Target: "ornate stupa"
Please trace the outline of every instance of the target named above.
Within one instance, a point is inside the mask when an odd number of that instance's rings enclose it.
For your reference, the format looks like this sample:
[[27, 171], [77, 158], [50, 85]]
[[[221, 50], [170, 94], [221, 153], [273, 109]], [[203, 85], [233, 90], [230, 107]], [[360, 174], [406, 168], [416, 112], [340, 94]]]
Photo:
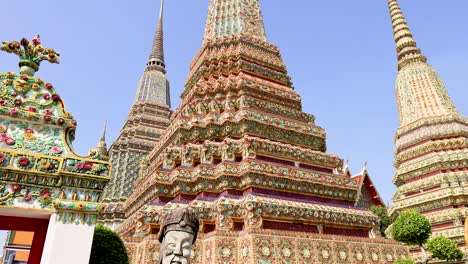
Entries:
[[426, 63], [426, 58], [418, 47], [396, 0], [389, 0], [388, 2], [393, 26], [398, 58], [398, 74], [396, 82], [396, 91], [400, 124], [395, 137], [395, 165], [397, 172], [393, 179], [398, 188], [393, 197], [393, 204], [390, 210], [391, 215], [396, 215], [404, 209], [413, 208], [425, 215], [431, 222], [433, 229], [433, 236], [446, 236], [453, 239], [461, 246], [465, 247], [464, 232], [464, 221], [468, 213], [466, 206], [468, 199], [467, 181], [468, 171], [468, 120], [459, 114], [448, 94], [447, 90], [438, 74], [431, 66]]
[[124, 218], [123, 207], [123, 203], [133, 191], [135, 180], [140, 176], [140, 171], [145, 169], [147, 165], [146, 158], [169, 124], [171, 115], [170, 104], [170, 89], [166, 74], [163, 45], [163, 9], [164, 1], [162, 0], [160, 12], [151, 52], [139, 84], [135, 99], [130, 111], [117, 139], [112, 145], [110, 149], [110, 160], [113, 165], [113, 171], [111, 180], [105, 190], [104, 198], [107, 203], [103, 217], [101, 221], [106, 225], [113, 228], [122, 222]]
[[[34, 76], [43, 60], [58, 64], [59, 53], [50, 48], [44, 48], [38, 36], [30, 41], [23, 39], [19, 42], [3, 42], [0, 50], [20, 56], [20, 73], [0, 73], [0, 206], [2, 210], [0, 217], [2, 226], [8, 221], [14, 226], [22, 223], [14, 222], [20, 217], [27, 222], [37, 222], [45, 218], [45, 228], [33, 225], [34, 237], [28, 263], [63, 263], [67, 261], [62, 258], [72, 256], [79, 263], [84, 263], [89, 257], [94, 226], [98, 215], [102, 209], [101, 196], [105, 185], [109, 180], [112, 165], [95, 154], [83, 157], [76, 154], [72, 148], [77, 123], [73, 118], [72, 114], [66, 111], [65, 104], [53, 84]], [[5, 220], [5, 216], [12, 218]], [[66, 244], [66, 248], [59, 248]]]
[[178, 207], [191, 206], [199, 215], [201, 226], [192, 261], [197, 263], [390, 263], [408, 254], [407, 249], [399, 244], [379, 237], [379, 219], [368, 211], [369, 206], [382, 204], [365, 171], [360, 178], [343, 173], [343, 160], [326, 152], [326, 131], [315, 124], [315, 116], [302, 112], [302, 98], [295, 92], [278, 48], [267, 41], [259, 1], [210, 0], [202, 48], [193, 60], [180, 104], [169, 127], [148, 156], [149, 165], [144, 176], [139, 179], [134, 190], [125, 203], [125, 221], [117, 230], [127, 244], [132, 263], [154, 263], [159, 257], [159, 243], [157, 239], [161, 217], [165, 211]]

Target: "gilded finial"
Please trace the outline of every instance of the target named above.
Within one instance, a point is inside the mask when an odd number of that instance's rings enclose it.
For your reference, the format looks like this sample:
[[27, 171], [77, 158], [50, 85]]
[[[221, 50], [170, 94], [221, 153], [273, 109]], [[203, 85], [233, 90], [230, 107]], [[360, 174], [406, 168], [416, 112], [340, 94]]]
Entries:
[[4, 40], [0, 49], [6, 52], [16, 54], [20, 59], [19, 65], [20, 67], [20, 73], [25, 75], [32, 76], [39, 70], [40, 63], [43, 61], [48, 61], [52, 63], [59, 63], [59, 58], [60, 54], [51, 48], [44, 48], [41, 43], [40, 36], [38, 35], [30, 41], [24, 38], [19, 42], [15, 41], [8, 42]]
[[397, 0], [388, 0], [388, 5], [391, 17], [398, 58], [398, 68], [399, 70], [404, 66], [411, 62], [415, 61], [419, 61], [426, 62], [426, 57], [422, 55], [421, 50], [417, 46], [416, 41], [415, 41], [404, 16], [399, 5]]

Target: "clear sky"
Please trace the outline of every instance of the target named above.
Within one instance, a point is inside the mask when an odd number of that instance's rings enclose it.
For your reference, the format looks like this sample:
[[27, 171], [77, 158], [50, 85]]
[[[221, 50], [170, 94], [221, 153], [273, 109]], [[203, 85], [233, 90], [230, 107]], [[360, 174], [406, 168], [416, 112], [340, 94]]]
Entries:
[[[391, 180], [394, 173], [393, 162], [393, 136], [398, 124], [394, 87], [396, 72], [396, 57], [390, 20], [386, 0], [363, 0], [357, 1], [335, 0], [320, 1], [302, 0], [261, 0], [268, 39], [279, 46], [296, 90], [303, 98], [304, 111], [316, 115], [316, 123], [327, 130], [328, 151], [349, 160], [352, 172], [358, 173], [366, 160], [372, 177], [385, 201], [389, 201], [394, 190]], [[52, 0], [23, 0], [20, 4], [15, 1], [7, 1], [2, 4], [2, 10], [9, 10], [0, 16], [0, 40], [18, 40], [22, 37], [32, 38], [36, 34], [40, 34], [44, 45], [60, 51], [62, 63], [58, 65], [43, 64], [37, 75], [54, 84], [70, 111], [78, 121], [77, 139], [74, 144], [77, 151], [83, 155], [98, 142], [104, 121], [108, 119], [108, 146], [116, 138], [131, 105], [150, 50], [158, 14], [159, 0], [126, 1], [122, 0], [88, 0], [74, 1]], [[464, 116], [468, 116], [468, 50], [467, 17], [468, 0], [439, 1], [431, 0], [399, 0], [419, 46], [442, 77], [458, 109]], [[172, 102], [174, 108], [178, 105], [190, 62], [201, 45], [208, 4], [208, 0], [166, 0], [164, 28], [167, 71], [171, 82]], [[4, 52], [0, 57], [0, 72], [17, 70], [17, 58]]]

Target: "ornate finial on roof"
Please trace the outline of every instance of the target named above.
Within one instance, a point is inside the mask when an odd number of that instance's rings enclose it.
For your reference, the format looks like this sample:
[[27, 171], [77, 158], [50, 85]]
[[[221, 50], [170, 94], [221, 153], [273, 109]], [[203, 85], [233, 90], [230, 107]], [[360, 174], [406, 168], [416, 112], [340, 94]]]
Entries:
[[19, 56], [20, 60], [19, 64], [20, 68], [20, 73], [25, 75], [32, 76], [39, 70], [40, 63], [45, 60], [54, 63], [59, 63], [59, 54], [51, 48], [44, 48], [41, 44], [40, 37], [39, 35], [29, 41], [24, 37], [20, 42], [14, 41], [8, 42], [6, 41], [2, 43], [0, 50], [2, 50], [9, 53], [13, 53]]
[[368, 162], [366, 161], [365, 161], [363, 169], [363, 172], [366, 172], [367, 170], [367, 166]]
[[397, 0], [388, 0], [388, 5], [391, 17], [394, 34], [394, 38], [396, 43], [396, 47], [398, 56], [398, 69], [400, 69], [405, 65], [413, 61], [419, 61], [426, 62], [426, 57], [421, 54], [421, 50], [418, 48], [411, 32], [403, 14]]
[[219, 37], [233, 35], [246, 35], [266, 40], [266, 37], [263, 19], [261, 12], [259, 0], [240, 1], [236, 0], [210, 0], [207, 20], [206, 21], [205, 33], [204, 40], [213, 39]]
[[164, 0], [161, 0], [160, 11], [159, 18], [156, 31], [154, 37], [152, 49], [149, 59], [147, 63], [147, 70], [158, 70], [165, 73], [164, 47], [163, 38], [163, 16]]

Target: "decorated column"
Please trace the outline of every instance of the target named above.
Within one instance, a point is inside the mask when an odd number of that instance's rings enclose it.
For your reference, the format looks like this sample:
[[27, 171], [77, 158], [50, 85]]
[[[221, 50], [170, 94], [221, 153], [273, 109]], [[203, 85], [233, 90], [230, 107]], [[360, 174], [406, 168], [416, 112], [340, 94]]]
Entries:
[[[9, 72], [0, 74], [0, 207], [0, 217], [5, 215], [49, 219], [47, 233], [40, 263], [45, 264], [53, 263], [84, 264], [89, 262], [93, 233], [98, 214], [102, 207], [100, 203], [102, 190], [109, 179], [111, 164], [103, 159], [98, 150], [92, 150], [87, 157], [81, 157], [74, 153], [71, 143], [74, 139], [76, 123], [71, 113], [67, 112], [63, 101], [52, 84], [34, 76], [39, 69], [40, 63], [45, 60], [54, 63], [58, 63], [59, 54], [51, 48], [43, 48], [40, 38], [36, 37], [31, 41], [24, 39], [19, 42], [4, 42], [0, 49], [20, 56], [20, 73]], [[10, 224], [15, 228], [15, 223]]]

